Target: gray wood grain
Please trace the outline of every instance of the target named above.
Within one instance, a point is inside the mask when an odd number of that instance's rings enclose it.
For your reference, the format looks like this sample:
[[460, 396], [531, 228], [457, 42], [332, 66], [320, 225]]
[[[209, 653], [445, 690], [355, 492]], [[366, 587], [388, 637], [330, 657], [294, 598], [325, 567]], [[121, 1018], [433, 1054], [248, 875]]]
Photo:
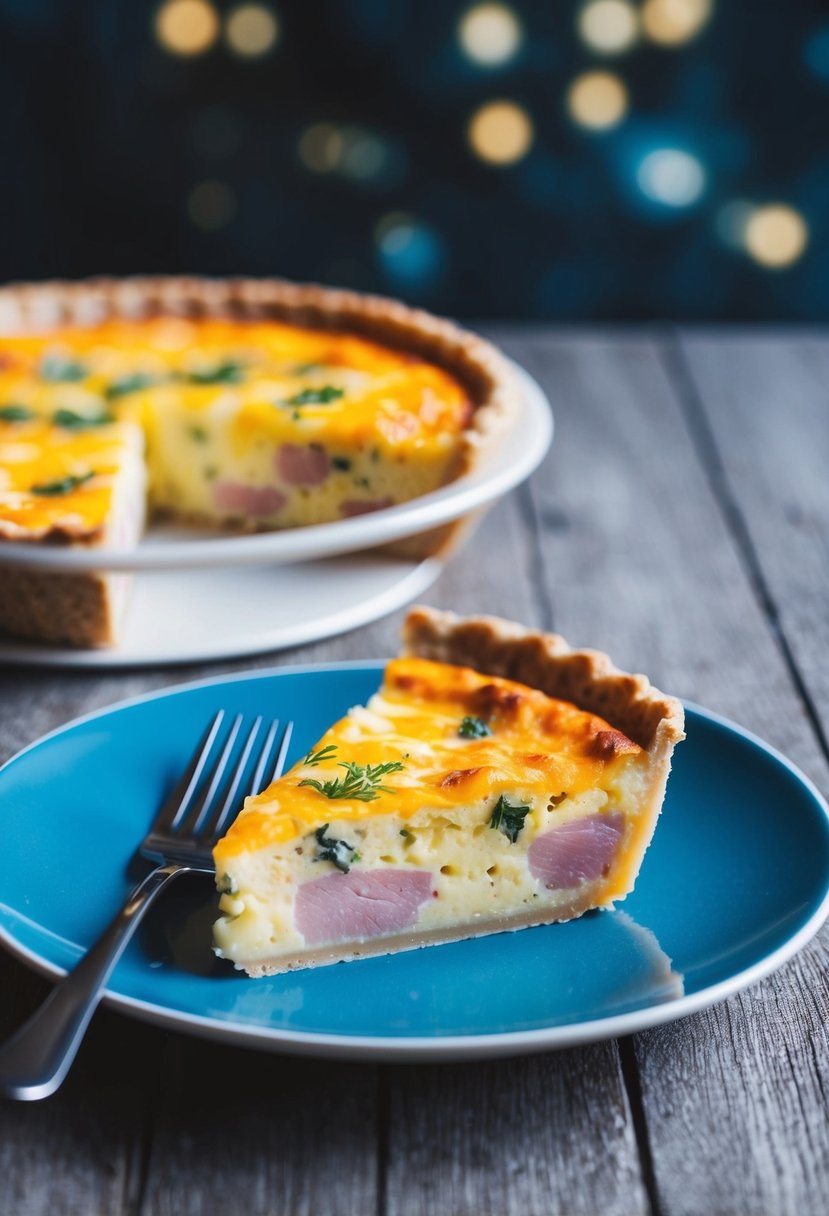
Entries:
[[[768, 737], [825, 784], [829, 772], [763, 608], [747, 574], [743, 556], [714, 495], [675, 390], [655, 345], [642, 339], [611, 340], [604, 336], [519, 348], [560, 404], [559, 448], [532, 482], [555, 624], [575, 641], [605, 647], [624, 666], [644, 669], [661, 685], [719, 709]], [[635, 1038], [647, 1142], [653, 1161], [655, 1206], [662, 1213], [801, 1213], [822, 1210], [829, 1157], [825, 1083], [827, 1053], [825, 984], [814, 987], [815, 976], [826, 972], [824, 937], [775, 977], [707, 1013]]]

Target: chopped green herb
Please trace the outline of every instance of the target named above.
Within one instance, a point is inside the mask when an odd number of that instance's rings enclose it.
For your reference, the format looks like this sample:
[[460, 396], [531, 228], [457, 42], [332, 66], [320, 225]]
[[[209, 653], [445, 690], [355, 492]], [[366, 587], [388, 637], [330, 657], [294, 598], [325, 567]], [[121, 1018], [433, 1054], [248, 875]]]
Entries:
[[316, 766], [328, 760], [332, 760], [337, 748], [337, 744], [329, 744], [316, 752], [309, 752], [304, 759], [304, 764], [308, 766]]
[[34, 418], [35, 414], [33, 410], [26, 406], [14, 404], [0, 406], [0, 421], [7, 422], [17, 422], [24, 421]]
[[337, 469], [343, 471], [347, 471], [351, 469], [352, 463], [349, 458], [341, 456], [334, 456], [331, 460], [332, 466]]
[[245, 371], [245, 365], [237, 360], [229, 359], [210, 367], [195, 369], [185, 373], [183, 378], [195, 385], [238, 384], [244, 379]]
[[31, 488], [31, 493], [42, 496], [60, 496], [71, 492], [89, 480], [94, 476], [94, 470], [81, 475], [69, 475], [65, 478], [46, 483], [35, 484]]
[[291, 397], [286, 399], [283, 404], [295, 406], [314, 404], [327, 404], [344, 396], [344, 390], [330, 385], [317, 388], [308, 388], [300, 391]]
[[57, 354], [52, 354], [44, 356], [40, 365], [40, 374], [41, 378], [51, 382], [76, 382], [84, 379], [88, 374], [88, 369], [84, 364]]
[[115, 421], [114, 415], [105, 411], [92, 415], [81, 414], [71, 409], [59, 408], [53, 415], [52, 420], [55, 425], [64, 429], [73, 430], [80, 430], [108, 424]]
[[361, 487], [366, 489], [370, 489], [370, 482], [368, 478], [362, 476], [354, 479], [354, 484]]
[[221, 884], [218, 887], [219, 893], [225, 895], [233, 895], [237, 893], [238, 889], [234, 881], [229, 874], [225, 873], [222, 878]]
[[293, 421], [297, 421], [301, 420], [302, 416], [300, 409], [294, 409], [291, 416]]
[[329, 799], [348, 799], [368, 802], [377, 799], [381, 792], [394, 793], [393, 789], [381, 784], [381, 778], [390, 773], [402, 771], [404, 767], [398, 760], [375, 765], [360, 766], [354, 762], [338, 762], [338, 766], [346, 769], [346, 776], [342, 778], [335, 778], [323, 783], [314, 779], [306, 779], [300, 782], [299, 786], [310, 786]]
[[150, 387], [157, 383], [157, 379], [148, 373], [137, 372], [122, 377], [111, 382], [104, 390], [107, 399], [114, 399], [137, 392]]
[[355, 847], [343, 840], [330, 837], [326, 835], [329, 825], [327, 822], [315, 831], [314, 835], [320, 847], [318, 854], [314, 861], [331, 861], [342, 873], [348, 873], [353, 863], [359, 859], [359, 854], [355, 852]]
[[405, 839], [406, 839], [407, 843], [411, 843], [415, 838], [414, 834], [409, 830], [404, 828], [400, 830], [399, 835]]
[[372, 462], [376, 463], [380, 460], [381, 454], [378, 448], [373, 448], [371, 454], [371, 458]]
[[482, 719], [472, 716], [465, 716], [462, 720], [458, 729], [458, 734], [462, 737], [470, 739], [489, 737], [492, 733], [490, 727]]
[[298, 364], [293, 369], [293, 374], [300, 376], [310, 374], [323, 366], [315, 362], [307, 362], [309, 363]]
[[495, 805], [490, 822], [490, 827], [503, 832], [508, 838], [511, 843], [515, 843], [524, 826], [526, 817], [531, 810], [530, 806], [510, 804], [505, 795], [501, 795]]
[[208, 437], [208, 433], [203, 427], [196, 425], [188, 427], [188, 435], [196, 442], [203, 443], [207, 441]]

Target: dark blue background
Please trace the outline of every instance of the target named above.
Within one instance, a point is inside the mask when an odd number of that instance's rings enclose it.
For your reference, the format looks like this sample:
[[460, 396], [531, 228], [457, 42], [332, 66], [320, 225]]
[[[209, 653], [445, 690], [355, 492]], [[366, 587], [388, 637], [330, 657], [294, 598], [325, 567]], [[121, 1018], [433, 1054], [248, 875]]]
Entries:
[[[522, 36], [515, 54], [497, 67], [477, 64], [463, 52], [457, 28], [471, 5], [448, 0], [275, 0], [279, 35], [270, 52], [254, 58], [233, 54], [224, 32], [233, 4], [215, 2], [220, 19], [216, 40], [201, 54], [185, 58], [164, 50], [155, 32], [156, 5], [133, 0], [0, 0], [0, 165], [0, 277], [6, 279], [152, 271], [287, 275], [391, 293], [438, 310], [469, 317], [585, 319], [823, 319], [829, 312], [829, 6], [816, 0], [714, 0], [710, 19], [695, 37], [669, 48], [642, 36], [626, 52], [608, 57], [591, 48], [577, 30], [581, 4], [572, 0], [514, 1]], [[740, 208], [779, 202], [797, 210], [809, 234], [802, 256], [784, 269], [762, 267], [739, 243]], [[527, 154], [510, 166], [492, 166], [475, 155], [466, 135], [477, 108], [502, 97], [520, 105], [533, 121], [534, 139]], [[614, 72], [629, 91], [630, 111], [613, 130], [591, 133], [570, 119], [564, 101], [573, 78], [593, 68]], [[644, 194], [636, 175], [646, 154], [663, 148], [683, 150], [697, 160], [706, 178], [700, 197], [682, 206]], [[348, 154], [323, 172], [310, 169], [300, 154], [302, 136], [316, 124], [331, 124]]]

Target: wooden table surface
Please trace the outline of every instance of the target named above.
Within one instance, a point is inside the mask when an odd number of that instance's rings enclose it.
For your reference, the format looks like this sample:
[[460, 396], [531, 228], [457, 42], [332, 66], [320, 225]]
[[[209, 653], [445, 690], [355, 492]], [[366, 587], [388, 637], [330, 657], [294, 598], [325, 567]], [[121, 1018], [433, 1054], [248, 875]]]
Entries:
[[[368, 1216], [635, 1216], [644, 1215], [824, 1216], [829, 1202], [829, 934], [825, 931], [777, 974], [710, 1010], [625, 1039], [532, 1057], [479, 1064], [387, 1067], [312, 1062], [220, 1046], [153, 1028], [101, 1009], [68, 1082], [56, 1096], [39, 1104], [0, 1103], [0, 1212], [5, 1216], [201, 1216]], [[537, 475], [497, 507], [425, 599], [464, 612], [492, 612], [564, 633], [572, 643], [606, 649], [623, 668], [646, 671], [657, 685], [729, 715], [775, 744], [827, 791], [829, 780], [829, 337], [801, 331], [570, 331], [503, 326], [492, 333], [544, 385], [556, 409], [557, 441]], [[247, 660], [208, 667], [93, 674], [5, 668], [0, 674], [0, 759], [77, 714], [151, 688], [257, 665]], [[289, 653], [287, 662], [384, 656], [394, 651], [399, 614], [352, 634]], [[9, 1033], [48, 991], [46, 983], [6, 956], [0, 957], [0, 1036]]]

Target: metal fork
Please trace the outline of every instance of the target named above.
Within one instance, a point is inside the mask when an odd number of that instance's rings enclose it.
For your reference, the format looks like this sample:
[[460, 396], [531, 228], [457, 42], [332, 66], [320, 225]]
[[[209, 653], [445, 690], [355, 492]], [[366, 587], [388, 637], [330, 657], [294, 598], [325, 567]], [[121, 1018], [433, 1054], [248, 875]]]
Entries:
[[158, 894], [178, 875], [191, 872], [214, 873], [210, 849], [240, 808], [243, 794], [258, 792], [282, 773], [293, 727], [289, 721], [280, 734], [279, 721], [272, 722], [261, 744], [262, 717], [257, 717], [240, 744], [244, 716], [237, 714], [226, 733], [222, 729], [226, 711], [217, 711], [179, 781], [160, 810], [136, 854], [154, 866], [130, 894], [121, 911], [78, 965], [59, 983], [29, 1020], [0, 1049], [0, 1094], [27, 1101], [43, 1098], [55, 1092], [67, 1075], [107, 981], [141, 919]]

